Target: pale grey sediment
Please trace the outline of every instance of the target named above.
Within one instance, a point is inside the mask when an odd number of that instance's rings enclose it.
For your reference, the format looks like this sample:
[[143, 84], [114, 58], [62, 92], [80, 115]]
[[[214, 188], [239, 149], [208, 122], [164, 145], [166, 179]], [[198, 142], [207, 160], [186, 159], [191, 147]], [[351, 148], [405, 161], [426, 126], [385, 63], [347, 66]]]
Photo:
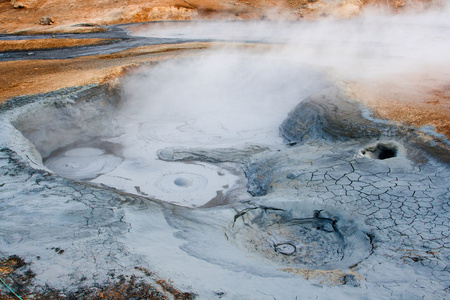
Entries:
[[269, 148], [267, 147], [255, 145], [250, 145], [247, 147], [243, 147], [242, 149], [232, 148], [207, 149], [201, 148], [167, 148], [159, 150], [157, 154], [160, 159], [167, 161], [201, 161], [213, 163], [233, 162], [234, 163], [244, 163], [250, 161], [253, 154], [254, 155], [269, 150]]
[[[443, 150], [439, 146], [423, 143], [413, 130], [371, 122], [361, 117], [361, 111], [341, 94], [327, 90], [319, 97], [313, 96], [293, 110], [280, 130], [289, 145], [249, 145], [239, 148], [165, 148], [158, 151], [159, 159], [190, 163], [233, 164], [246, 175], [248, 191], [253, 197], [218, 207], [190, 209], [162, 202], [149, 196], [132, 195], [104, 186], [73, 181], [39, 168], [32, 168], [28, 159], [12, 140], [21, 138], [8, 125], [10, 121], [44, 154], [55, 150], [52, 143], [41, 139], [50, 131], [56, 128], [54, 139], [66, 146], [76, 139], [114, 136], [118, 130], [111, 115], [120, 100], [114, 93], [107, 99], [104, 87], [92, 87], [47, 95], [14, 108], [14, 98], [5, 104], [2, 114], [2, 134], [11, 136], [2, 140], [0, 155], [1, 197], [0, 203], [2, 236], [0, 240], [2, 256], [17, 254], [30, 262], [36, 274], [36, 289], [40, 285], [67, 289], [117, 280], [115, 274], [134, 275], [136, 266], [155, 268], [183, 288], [189, 288], [199, 293], [201, 299], [207, 298], [219, 289], [225, 290], [230, 299], [245, 295], [261, 295], [258, 291], [280, 297], [300, 297], [298, 286], [307, 287], [311, 296], [321, 291], [326, 284], [315, 278], [305, 280], [283, 269], [339, 271], [339, 286], [333, 288], [333, 293], [348, 293], [373, 299], [398, 297], [435, 299], [448, 297], [450, 252], [449, 224], [450, 218], [450, 168], [444, 159], [438, 159]], [[380, 160], [376, 150], [379, 143], [396, 147], [396, 156]], [[181, 189], [193, 186], [181, 174], [171, 176], [168, 182]], [[221, 279], [236, 277], [242, 282], [234, 288]], [[40, 117], [33, 121], [30, 112], [39, 108]], [[65, 250], [63, 254], [55, 254], [51, 247], [58, 247]], [[95, 125], [93, 130], [81, 125], [88, 121]], [[362, 276], [357, 279], [350, 270]], [[215, 276], [203, 277], [211, 271]], [[71, 136], [63, 134], [70, 128]], [[420, 154], [420, 149], [432, 149]]]
[[[248, 180], [248, 192], [254, 196], [253, 204], [239, 208], [234, 219], [243, 224], [236, 229], [230, 229], [227, 239], [238, 240], [241, 247], [284, 264], [291, 256], [301, 252], [296, 248], [300, 243], [286, 237], [278, 238], [274, 228], [290, 222], [277, 217], [277, 211], [288, 212], [301, 212], [313, 222], [313, 211], [329, 210], [343, 214], [342, 221], [352, 223], [355, 230], [359, 231], [361, 245], [346, 243], [358, 267], [378, 261], [380, 253], [390, 253], [397, 263], [420, 269], [421, 274], [433, 273], [441, 290], [446, 290], [448, 274], [445, 266], [450, 257], [447, 247], [448, 229], [444, 220], [450, 198], [448, 155], [440, 145], [425, 143], [414, 130], [389, 124], [371, 122], [363, 117], [356, 104], [339, 96], [330, 98], [322, 97], [330, 94], [329, 90], [318, 96], [311, 97], [293, 110], [279, 129], [288, 144], [297, 146], [279, 147], [269, 147], [264, 151], [252, 155], [250, 160], [233, 160], [243, 168]], [[231, 161], [229, 149], [170, 149], [171, 156], [159, 155], [163, 159]], [[322, 257], [324, 265], [314, 264], [310, 259], [308, 268], [326, 268], [326, 258]], [[197, 252], [193, 247], [186, 245], [187, 250], [201, 257], [213, 258]], [[338, 258], [337, 268], [345, 267], [345, 259]], [[363, 276], [367, 278], [379, 278], [368, 270]], [[328, 253], [345, 253], [342, 249], [330, 250]], [[298, 259], [297, 264], [305, 267], [306, 262]], [[412, 294], [416, 296], [421, 293], [416, 290]], [[437, 272], [432, 266], [443, 269]], [[335, 90], [330, 95], [338, 95]], [[265, 230], [273, 230], [269, 235]], [[421, 153], [426, 148], [429, 152]], [[250, 213], [246, 220], [242, 219]]]

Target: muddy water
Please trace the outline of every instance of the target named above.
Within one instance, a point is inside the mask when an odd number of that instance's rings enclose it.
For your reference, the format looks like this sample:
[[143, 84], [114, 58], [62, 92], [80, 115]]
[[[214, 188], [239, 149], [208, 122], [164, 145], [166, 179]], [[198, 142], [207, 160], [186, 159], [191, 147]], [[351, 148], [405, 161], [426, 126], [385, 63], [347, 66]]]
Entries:
[[88, 39], [92, 38], [105, 39], [110, 39], [110, 42], [97, 45], [61, 48], [23, 51], [0, 52], [0, 61], [36, 60], [41, 59], [64, 59], [84, 56], [110, 54], [146, 45], [170, 44], [187, 42], [191, 42], [191, 40], [177, 38], [139, 37], [130, 36], [127, 31], [118, 26], [110, 26], [103, 32], [72, 34], [62, 34], [32, 35], [0, 35], [0, 40], [12, 41], [15, 40], [41, 39]]

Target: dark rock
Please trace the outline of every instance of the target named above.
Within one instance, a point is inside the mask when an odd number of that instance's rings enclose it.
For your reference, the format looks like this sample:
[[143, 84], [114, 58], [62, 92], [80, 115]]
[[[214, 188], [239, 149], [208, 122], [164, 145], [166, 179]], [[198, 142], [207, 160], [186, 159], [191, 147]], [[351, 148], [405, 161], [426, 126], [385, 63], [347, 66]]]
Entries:
[[267, 194], [271, 191], [271, 184], [279, 177], [277, 171], [273, 169], [274, 161], [270, 159], [266, 160], [258, 161], [245, 165], [244, 170], [245, 175], [248, 179], [247, 188], [248, 193], [254, 197], [259, 196], [263, 196]]
[[53, 18], [50, 16], [43, 16], [45, 17], [41, 17], [39, 21], [40, 25], [51, 25], [55, 22]]
[[346, 285], [354, 287], [359, 287], [360, 285], [357, 278], [353, 275], [351, 274], [347, 274], [342, 278], [342, 282], [345, 286]]
[[375, 123], [364, 118], [358, 104], [347, 99], [335, 88], [329, 88], [316, 95], [310, 97], [303, 101], [289, 113], [288, 118], [284, 121], [280, 127], [280, 133], [287, 144], [294, 145], [309, 139], [347, 140], [356, 138], [369, 137], [377, 137], [381, 134], [379, 126]]
[[11, 0], [11, 4], [12, 4], [14, 9], [21, 9], [25, 8], [25, 5], [23, 3], [13, 0], [12, 2]]

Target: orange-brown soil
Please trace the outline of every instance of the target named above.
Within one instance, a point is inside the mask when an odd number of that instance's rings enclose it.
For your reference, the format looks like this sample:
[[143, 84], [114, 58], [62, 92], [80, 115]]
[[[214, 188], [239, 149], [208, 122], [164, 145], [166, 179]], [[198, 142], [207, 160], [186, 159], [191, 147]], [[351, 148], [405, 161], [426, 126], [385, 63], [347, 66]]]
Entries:
[[101, 39], [93, 38], [91, 39], [44, 39], [22, 40], [12, 40], [4, 41], [0, 40], [0, 52], [15, 51], [28, 51], [42, 49], [49, 49], [67, 47], [71, 47], [91, 45], [100, 44], [105, 44], [111, 41], [110, 39]]
[[[102, 25], [151, 21], [172, 20], [217, 19], [260, 19], [264, 18], [279, 19], [296, 19], [310, 15], [315, 16], [323, 13], [331, 7], [336, 8], [338, 4], [331, 4], [326, 1], [318, 0], [303, 0], [297, 1], [287, 0], [279, 1], [251, 0], [247, 1], [237, 0], [222, 1], [218, 0], [159, 0], [155, 1], [137, 0], [126, 0], [122, 1], [112, 0], [97, 1], [87, 0], [72, 0], [68, 1], [48, 0], [31, 0], [11, 1], [0, 0], [0, 32], [14, 33], [21, 32], [33, 33], [42, 32], [61, 32], [99, 30], [96, 26], [86, 28], [85, 24]], [[361, 7], [360, 0], [346, 0], [344, 4], [340, 4], [339, 8], [351, 5], [351, 10]], [[55, 23], [51, 25], [40, 25], [40, 17], [51, 16]], [[24, 8], [14, 9], [13, 3], [21, 3]], [[341, 9], [344, 15], [349, 13], [347, 12]], [[350, 14], [357, 13], [353, 10]]]
[[430, 125], [434, 126], [436, 132], [443, 134], [450, 138], [450, 73], [430, 69], [418, 74], [397, 74], [393, 76], [380, 79], [372, 79], [370, 82], [366, 81], [361, 81], [353, 83], [347, 86], [347, 90], [353, 98], [361, 101], [370, 108], [376, 117], [384, 119], [396, 121], [410, 126], [419, 127], [426, 125]]
[[[75, 32], [100, 30], [94, 25], [102, 25], [150, 21], [173, 20], [216, 19], [272, 19], [295, 20], [303, 18], [310, 19], [329, 15], [346, 18], [356, 15], [367, 5], [388, 7], [395, 10], [413, 8], [420, 8], [431, 3], [441, 2], [446, 0], [346, 0], [338, 1], [316, 0], [223, 0], [157, 0], [153, 1], [141, 0], [104, 0], [100, 1], [84, 0], [70, 0], [66, 1], [54, 0], [0, 0], [0, 32], [14, 33], [21, 32]], [[51, 16], [54, 21], [53, 25], [40, 25], [40, 17]]]
[[144, 63], [148, 63], [175, 57], [179, 55], [185, 56], [199, 49], [203, 49], [208, 47], [209, 43], [193, 43], [189, 44], [174, 44], [166, 45], [144, 46], [120, 52], [114, 54], [90, 56], [70, 59], [56, 60], [44, 60], [14, 61], [0, 62], [0, 101], [16, 96], [23, 95], [29, 95], [47, 92], [67, 87], [80, 86], [95, 83], [103, 83], [116, 77], [120, 77], [123, 73], [124, 69]]

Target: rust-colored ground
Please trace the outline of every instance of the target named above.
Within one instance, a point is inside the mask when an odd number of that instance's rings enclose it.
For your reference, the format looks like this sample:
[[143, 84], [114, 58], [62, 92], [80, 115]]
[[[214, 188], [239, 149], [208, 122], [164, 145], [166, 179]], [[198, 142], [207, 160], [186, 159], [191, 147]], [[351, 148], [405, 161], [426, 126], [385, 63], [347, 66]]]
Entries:
[[[21, 32], [75, 32], [99, 30], [98, 25], [167, 20], [219, 19], [272, 19], [295, 20], [304, 18], [308, 19], [327, 16], [334, 16], [346, 18], [356, 15], [367, 5], [380, 5], [395, 10], [406, 10], [412, 8], [421, 8], [432, 3], [441, 2], [447, 0], [346, 0], [338, 1], [316, 0], [157, 0], [153, 1], [143, 0], [104, 0], [100, 1], [86, 0], [0, 0], [0, 32], [14, 33]], [[40, 17], [51, 16], [54, 21], [53, 25], [40, 25]]]
[[91, 45], [100, 44], [105, 44], [112, 41], [109, 39], [99, 39], [93, 38], [91, 39], [44, 39], [22, 40], [7, 40], [9, 41], [0, 40], [0, 52], [15, 51], [28, 51], [42, 49], [49, 49], [65, 47], [71, 47]]
[[0, 101], [6, 100], [12, 97], [22, 95], [29, 95], [47, 92], [67, 87], [80, 86], [95, 83], [103, 83], [107, 81], [123, 74], [124, 69], [141, 64], [175, 57], [181, 55], [185, 56], [199, 49], [203, 49], [208, 47], [209, 43], [193, 43], [189, 44], [174, 44], [166, 45], [144, 46], [125, 51], [107, 55], [99, 55], [60, 60], [44, 60], [14, 61], [0, 62]]
[[[245, 1], [241, 0], [158, 0], [154, 1], [140, 0], [105, 0], [101, 1], [81, 0], [60, 1], [56, 0], [0, 0], [0, 32], [14, 33], [21, 32], [33, 33], [42, 32], [65, 32], [99, 30], [96, 26], [89, 27], [85, 25], [102, 25], [167, 20], [222, 19], [299, 19], [305, 17], [316, 17], [320, 15], [333, 13], [346, 17], [356, 14], [362, 6], [362, 2], [358, 0], [347, 0], [340, 4], [333, 3], [323, 0], [284, 0], [280, 1], [254, 0]], [[55, 23], [51, 25], [39, 25], [40, 17], [51, 16]], [[20, 3], [24, 8], [14, 9], [14, 3]]]
[[[347, 86], [347, 90], [353, 98], [361, 101], [371, 109], [375, 116], [384, 119], [393, 120], [410, 126], [419, 127], [426, 125], [430, 125], [434, 127], [436, 132], [450, 137], [450, 72], [442, 72], [442, 67], [439, 71], [431, 69], [422, 71], [421, 73], [403, 74], [398, 74], [380, 79], [373, 79], [370, 81], [362, 81], [353, 83]], [[450, 71], [450, 66], [446, 69]]]

